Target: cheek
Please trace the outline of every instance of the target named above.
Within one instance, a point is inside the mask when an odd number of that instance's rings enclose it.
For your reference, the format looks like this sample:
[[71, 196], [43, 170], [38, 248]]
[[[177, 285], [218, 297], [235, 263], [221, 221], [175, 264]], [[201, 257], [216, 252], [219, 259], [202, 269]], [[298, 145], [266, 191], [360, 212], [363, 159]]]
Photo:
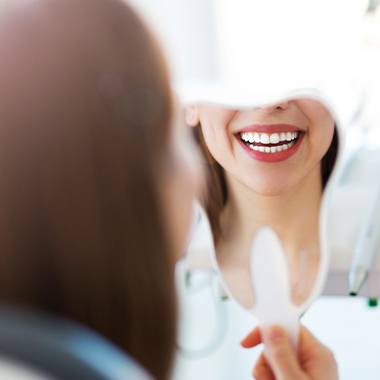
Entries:
[[308, 99], [298, 100], [297, 104], [302, 113], [306, 116], [310, 123], [309, 138], [309, 145], [311, 149], [311, 154], [315, 160], [320, 160], [322, 158], [329, 148], [331, 144], [335, 127], [335, 121], [333, 117], [326, 107], [317, 101]]
[[325, 154], [328, 150], [331, 144], [333, 137], [335, 126], [334, 121], [330, 118], [326, 118], [326, 119], [318, 122], [318, 124], [313, 126], [313, 129], [310, 134], [310, 143], [313, 150], [313, 154], [316, 158], [318, 160], [322, 159]]
[[200, 122], [203, 135], [207, 146], [211, 154], [217, 159], [223, 159], [228, 156], [228, 153], [230, 149], [231, 141], [231, 137], [229, 131], [229, 124], [237, 111], [216, 108], [212, 109], [200, 109]]
[[206, 123], [201, 125], [202, 133], [208, 150], [213, 158], [223, 167], [229, 167], [232, 163], [233, 160], [231, 143], [227, 131], [227, 127], [220, 125], [211, 125]]
[[201, 129], [206, 143], [210, 150], [211, 151], [217, 149], [220, 144], [220, 139], [221, 135], [223, 132], [223, 128], [222, 126], [218, 126], [214, 124], [211, 122], [205, 121], [201, 121]]

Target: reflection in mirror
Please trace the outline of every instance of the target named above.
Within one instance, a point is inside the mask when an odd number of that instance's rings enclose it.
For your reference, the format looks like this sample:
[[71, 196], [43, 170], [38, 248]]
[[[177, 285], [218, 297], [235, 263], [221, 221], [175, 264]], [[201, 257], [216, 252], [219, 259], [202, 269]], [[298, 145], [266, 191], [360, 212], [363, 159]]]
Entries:
[[303, 304], [312, 292], [318, 273], [320, 260], [319, 237], [319, 217], [321, 198], [335, 163], [338, 147], [338, 133], [334, 116], [320, 100], [300, 97], [264, 106], [241, 109], [230, 109], [220, 106], [204, 104], [187, 107], [186, 112], [187, 123], [194, 127], [194, 133], [207, 163], [208, 173], [207, 194], [202, 202], [211, 225], [215, 247], [216, 260], [228, 291], [243, 307], [250, 308], [254, 306], [254, 292], [251, 285], [250, 254], [253, 238], [257, 229], [264, 225], [271, 227], [281, 239], [289, 271], [292, 301], [298, 305]]

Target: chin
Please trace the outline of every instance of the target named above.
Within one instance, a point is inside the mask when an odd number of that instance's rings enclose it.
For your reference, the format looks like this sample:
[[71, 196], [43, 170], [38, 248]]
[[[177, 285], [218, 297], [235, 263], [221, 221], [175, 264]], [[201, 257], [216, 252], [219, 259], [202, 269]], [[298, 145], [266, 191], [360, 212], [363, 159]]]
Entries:
[[288, 191], [292, 188], [291, 184], [285, 183], [277, 179], [273, 181], [260, 181], [258, 184], [257, 182], [248, 184], [248, 186], [251, 190], [257, 194], [264, 196], [278, 196]]

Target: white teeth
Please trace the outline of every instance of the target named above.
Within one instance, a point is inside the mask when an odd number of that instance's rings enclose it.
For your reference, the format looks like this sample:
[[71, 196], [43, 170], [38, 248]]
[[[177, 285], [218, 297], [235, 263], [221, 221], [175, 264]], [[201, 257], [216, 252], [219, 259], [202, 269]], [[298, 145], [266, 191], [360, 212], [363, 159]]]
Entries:
[[260, 151], [259, 152], [271, 154], [287, 150], [295, 144], [296, 143], [292, 141], [292, 142], [286, 144], [280, 145], [273, 147], [268, 147], [253, 145], [252, 144], [248, 146], [253, 150], [258, 151]]
[[[251, 143], [255, 142], [255, 135], [259, 135], [256, 133], [251, 132], [241, 133], [241, 137], [243, 141]], [[260, 136], [257, 137], [260, 139]], [[260, 142], [259, 140], [258, 142]]]
[[263, 144], [268, 144], [270, 141], [270, 136], [268, 134], [262, 133], [260, 137], [260, 142]]
[[300, 132], [286, 132], [267, 134], [268, 133], [248, 132], [243, 132], [240, 136], [243, 141], [250, 143], [275, 144], [285, 141], [290, 141], [295, 140], [298, 136]]
[[276, 144], [280, 142], [280, 137], [278, 133], [273, 133], [275, 134], [271, 134], [270, 137], [270, 143], [272, 144]]
[[[252, 150], [268, 154], [271, 154], [287, 150], [295, 144], [295, 140], [299, 135], [299, 131], [295, 132], [286, 132], [267, 134], [268, 133], [248, 132], [244, 132], [240, 134], [241, 139], [245, 142], [250, 144], [247, 144]], [[269, 146], [256, 145], [256, 143], [267, 144], [279, 144], [274, 146], [269, 147]]]

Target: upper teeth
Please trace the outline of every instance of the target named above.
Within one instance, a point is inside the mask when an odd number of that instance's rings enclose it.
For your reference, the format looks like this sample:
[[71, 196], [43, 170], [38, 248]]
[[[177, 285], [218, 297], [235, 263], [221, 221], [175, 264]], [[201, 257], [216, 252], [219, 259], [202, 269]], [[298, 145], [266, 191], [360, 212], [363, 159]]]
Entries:
[[267, 134], [268, 133], [248, 132], [242, 132], [241, 135], [242, 140], [246, 142], [252, 143], [273, 144], [277, 144], [284, 141], [291, 141], [297, 138], [300, 132], [286, 132]]

